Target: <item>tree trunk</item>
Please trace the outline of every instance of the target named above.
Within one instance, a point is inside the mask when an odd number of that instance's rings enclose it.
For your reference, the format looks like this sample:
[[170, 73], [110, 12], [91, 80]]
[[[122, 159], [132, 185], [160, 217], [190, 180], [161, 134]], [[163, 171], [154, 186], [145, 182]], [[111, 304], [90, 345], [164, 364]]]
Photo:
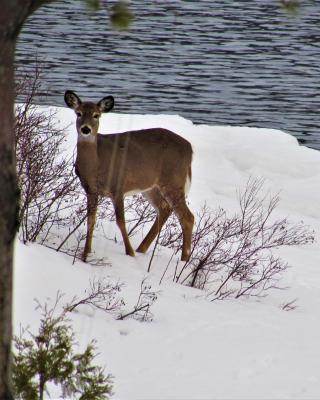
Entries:
[[18, 213], [19, 197], [15, 169], [14, 146], [14, 56], [16, 41], [20, 30], [27, 17], [43, 4], [51, 2], [55, 0], [0, 0], [0, 400], [13, 400], [11, 389], [11, 354], [12, 320], [13, 249], [15, 234], [18, 227]]
[[0, 213], [0, 329], [0, 399], [12, 399], [11, 389], [10, 385], [11, 379], [11, 349], [12, 327], [12, 282], [13, 248], [15, 235], [17, 228], [18, 204], [19, 198], [16, 180], [14, 150], [14, 55], [16, 39], [18, 29], [17, 25], [18, 19], [16, 19], [16, 25], [13, 30], [14, 21], [5, 25], [2, 23], [0, 39], [0, 91], [1, 95], [0, 110]]
[[17, 36], [30, 8], [30, 2], [22, 0], [0, 0], [0, 126], [0, 400], [12, 400], [11, 383], [11, 355], [12, 321], [13, 247], [15, 235], [18, 225], [18, 209], [19, 197], [16, 179], [14, 149], [14, 55]]
[[11, 371], [12, 301], [12, 277], [13, 247], [15, 235], [17, 228], [18, 193], [16, 181], [13, 139], [14, 141], [14, 131], [13, 106], [14, 100], [13, 87], [14, 77], [13, 79], [15, 39], [6, 37], [0, 37], [0, 92], [2, 98], [0, 104], [0, 213], [0, 342], [0, 400], [12, 399], [10, 387]]
[[18, 227], [18, 213], [19, 197], [15, 169], [14, 146], [14, 54], [17, 37], [27, 17], [43, 5], [56, 0], [0, 0], [0, 400], [12, 400], [11, 383], [11, 354], [12, 320], [13, 249], [15, 234]]

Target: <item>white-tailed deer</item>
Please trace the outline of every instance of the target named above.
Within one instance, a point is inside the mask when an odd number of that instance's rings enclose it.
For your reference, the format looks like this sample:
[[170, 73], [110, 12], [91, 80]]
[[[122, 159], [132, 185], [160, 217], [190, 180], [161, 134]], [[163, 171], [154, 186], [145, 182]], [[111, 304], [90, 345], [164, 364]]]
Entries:
[[66, 91], [64, 98], [67, 106], [73, 109], [77, 116], [76, 125], [78, 136], [75, 170], [87, 195], [87, 235], [82, 258], [85, 262], [91, 250], [91, 246], [97, 208], [98, 196], [106, 196], [111, 198], [114, 206], [117, 224], [120, 229], [124, 242], [126, 254], [134, 256], [134, 251], [130, 243], [125, 225], [124, 208], [124, 196], [140, 192], [157, 209], [157, 216], [155, 222], [136, 251], [145, 253], [159, 232], [173, 210], [179, 219], [183, 234], [183, 243], [181, 260], [186, 261], [190, 255], [191, 240], [194, 218], [186, 204], [185, 193], [191, 182], [192, 147], [188, 141], [176, 134], [168, 130], [160, 128], [146, 129], [114, 134], [99, 134], [98, 130], [101, 113], [110, 111], [114, 105], [114, 100], [112, 96], [105, 97], [96, 104], [92, 102], [83, 102], [73, 91]]

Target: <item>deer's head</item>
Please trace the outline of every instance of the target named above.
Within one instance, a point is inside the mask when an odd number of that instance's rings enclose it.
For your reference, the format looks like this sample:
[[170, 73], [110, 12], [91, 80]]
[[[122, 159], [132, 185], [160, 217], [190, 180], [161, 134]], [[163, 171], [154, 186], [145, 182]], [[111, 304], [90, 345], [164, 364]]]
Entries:
[[105, 97], [97, 103], [89, 102], [82, 102], [78, 95], [73, 92], [69, 90], [65, 92], [64, 100], [68, 107], [74, 110], [77, 116], [76, 124], [79, 140], [86, 140], [93, 141], [98, 132], [99, 124], [101, 113], [105, 112], [109, 112], [114, 106], [114, 98], [110, 96]]

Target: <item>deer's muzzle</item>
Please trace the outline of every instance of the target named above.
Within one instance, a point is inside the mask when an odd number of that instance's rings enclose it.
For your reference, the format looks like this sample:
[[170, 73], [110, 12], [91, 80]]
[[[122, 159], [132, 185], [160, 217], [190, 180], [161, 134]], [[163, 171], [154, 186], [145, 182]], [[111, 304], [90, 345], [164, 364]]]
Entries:
[[91, 128], [89, 126], [85, 125], [81, 127], [81, 133], [85, 135], [87, 135], [91, 133]]

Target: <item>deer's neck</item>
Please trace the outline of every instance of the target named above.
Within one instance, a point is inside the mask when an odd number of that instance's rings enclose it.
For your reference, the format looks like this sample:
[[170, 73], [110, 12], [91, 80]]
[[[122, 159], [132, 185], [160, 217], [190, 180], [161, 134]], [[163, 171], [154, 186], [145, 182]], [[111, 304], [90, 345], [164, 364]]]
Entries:
[[91, 142], [87, 141], [78, 141], [77, 146], [76, 168], [76, 172], [80, 179], [82, 185], [87, 192], [97, 192], [98, 165], [98, 161], [97, 142], [95, 141]]

